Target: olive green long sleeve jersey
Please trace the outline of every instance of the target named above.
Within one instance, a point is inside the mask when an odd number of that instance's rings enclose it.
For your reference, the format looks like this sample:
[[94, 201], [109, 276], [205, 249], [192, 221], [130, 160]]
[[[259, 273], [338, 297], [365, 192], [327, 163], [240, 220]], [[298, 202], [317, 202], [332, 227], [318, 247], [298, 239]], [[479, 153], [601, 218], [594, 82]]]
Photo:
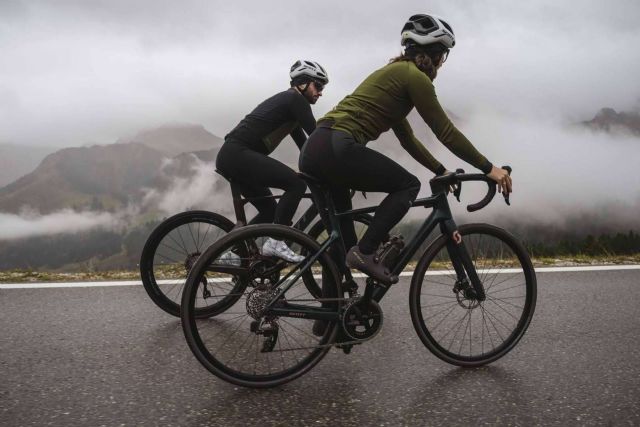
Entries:
[[436, 136], [448, 149], [461, 159], [486, 173], [491, 170], [492, 165], [451, 122], [438, 101], [432, 81], [410, 61], [402, 61], [386, 65], [369, 75], [358, 87], [320, 120], [332, 122], [331, 128], [350, 133], [358, 143], [365, 143], [377, 139], [382, 132], [392, 129], [403, 147], [420, 163], [435, 173], [440, 173], [445, 169], [414, 135], [406, 117], [414, 107]]

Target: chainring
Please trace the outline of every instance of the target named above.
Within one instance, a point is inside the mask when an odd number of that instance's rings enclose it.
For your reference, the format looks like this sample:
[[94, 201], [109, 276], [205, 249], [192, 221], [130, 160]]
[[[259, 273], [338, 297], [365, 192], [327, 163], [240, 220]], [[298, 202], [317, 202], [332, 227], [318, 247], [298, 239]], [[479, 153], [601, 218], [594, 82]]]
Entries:
[[249, 276], [253, 287], [257, 289], [269, 289], [275, 285], [280, 279], [280, 270], [273, 271], [273, 267], [278, 263], [271, 259], [258, 259], [251, 262], [249, 270]]
[[373, 299], [366, 302], [361, 298], [353, 301], [347, 305], [343, 313], [342, 320], [342, 327], [346, 335], [350, 338], [356, 340], [362, 340], [369, 339], [375, 336], [381, 328], [383, 321], [383, 314], [379, 305]]

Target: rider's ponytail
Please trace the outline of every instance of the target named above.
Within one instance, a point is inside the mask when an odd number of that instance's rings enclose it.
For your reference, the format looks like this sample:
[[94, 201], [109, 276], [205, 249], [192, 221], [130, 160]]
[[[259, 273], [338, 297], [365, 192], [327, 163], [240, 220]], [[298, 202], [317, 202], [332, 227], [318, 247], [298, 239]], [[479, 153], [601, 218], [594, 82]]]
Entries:
[[437, 75], [437, 69], [435, 65], [440, 59], [442, 52], [431, 52], [416, 46], [408, 46], [405, 50], [403, 54], [391, 59], [389, 63], [401, 62], [402, 61], [410, 61], [415, 63], [417, 67], [429, 77], [433, 81]]

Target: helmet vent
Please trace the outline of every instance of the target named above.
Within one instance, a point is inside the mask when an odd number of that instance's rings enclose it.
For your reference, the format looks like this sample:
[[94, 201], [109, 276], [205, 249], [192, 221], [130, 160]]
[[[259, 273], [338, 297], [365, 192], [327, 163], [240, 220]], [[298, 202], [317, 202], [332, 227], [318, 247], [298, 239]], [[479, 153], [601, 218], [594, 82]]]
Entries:
[[451, 32], [451, 34], [455, 34], [454, 33], [451, 27], [447, 22], [443, 21], [441, 21], [442, 23], [449, 32]]

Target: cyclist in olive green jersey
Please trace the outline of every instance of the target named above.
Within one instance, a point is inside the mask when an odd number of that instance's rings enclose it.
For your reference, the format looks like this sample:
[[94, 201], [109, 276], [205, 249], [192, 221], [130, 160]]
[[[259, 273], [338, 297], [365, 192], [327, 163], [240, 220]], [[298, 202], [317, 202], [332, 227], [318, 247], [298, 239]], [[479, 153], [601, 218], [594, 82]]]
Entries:
[[384, 283], [391, 282], [390, 274], [382, 264], [378, 263], [375, 252], [385, 236], [404, 216], [420, 190], [420, 181], [391, 159], [365, 146], [368, 141], [375, 140], [383, 132], [392, 129], [403, 147], [414, 159], [436, 174], [448, 173], [445, 167], [431, 155], [421, 142], [416, 139], [406, 117], [414, 107], [441, 142], [457, 156], [481, 170], [497, 182], [501, 192], [511, 192], [512, 182], [506, 170], [497, 168], [480, 153], [450, 121], [437, 99], [433, 81], [455, 43], [454, 33], [450, 25], [439, 17], [428, 15], [413, 15], [401, 31], [404, 53], [367, 77], [352, 94], [346, 97], [331, 111], [322, 118], [302, 149], [299, 164], [300, 170], [318, 178], [330, 188], [338, 211], [351, 209], [349, 189], [388, 193], [376, 211], [373, 221], [358, 244], [352, 222], [347, 220], [340, 222], [346, 247], [351, 247], [345, 260], [348, 266], [362, 271]]

